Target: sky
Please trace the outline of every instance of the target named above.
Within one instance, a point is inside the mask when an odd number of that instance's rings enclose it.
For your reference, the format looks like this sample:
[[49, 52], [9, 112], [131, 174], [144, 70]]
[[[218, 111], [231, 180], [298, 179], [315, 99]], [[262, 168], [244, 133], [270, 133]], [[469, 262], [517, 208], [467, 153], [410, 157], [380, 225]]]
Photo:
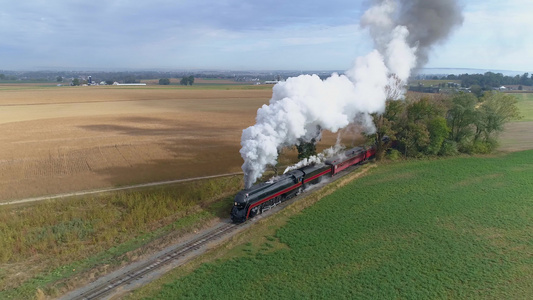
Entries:
[[[144, 1], [122, 0], [27, 0], [23, 1], [5, 1], [0, 7], [0, 70], [40, 70], [71, 69], [75, 70], [156, 69], [183, 70], [348, 70], [357, 57], [365, 55], [373, 49], [372, 41], [367, 31], [359, 25], [361, 16], [370, 5], [372, 0], [336, 0], [320, 1], [298, 0], [270, 0], [254, 1], [232, 0], [156, 0]], [[507, 70], [533, 72], [533, 39], [530, 32], [533, 27], [533, 0], [458, 0], [463, 8], [464, 22], [443, 45], [437, 45], [430, 54], [427, 68], [470, 68], [490, 70]]]

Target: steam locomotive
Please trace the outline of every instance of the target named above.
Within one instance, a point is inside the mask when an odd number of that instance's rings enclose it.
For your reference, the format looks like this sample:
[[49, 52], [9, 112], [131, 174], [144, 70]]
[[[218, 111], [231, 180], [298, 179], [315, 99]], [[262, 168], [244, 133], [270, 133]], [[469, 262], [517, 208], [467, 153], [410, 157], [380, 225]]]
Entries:
[[[278, 177], [266, 182], [256, 184], [249, 188], [241, 191], [235, 196], [234, 205], [231, 211], [231, 220], [236, 223], [241, 223], [299, 194], [311, 185], [315, 184], [325, 178], [333, 176], [353, 165], [359, 164], [366, 161], [374, 156], [376, 152], [376, 145], [370, 147], [356, 147], [348, 150], [341, 154], [327, 160], [323, 164], [311, 165], [290, 171]], [[384, 137], [384, 142], [388, 142], [388, 137]]]

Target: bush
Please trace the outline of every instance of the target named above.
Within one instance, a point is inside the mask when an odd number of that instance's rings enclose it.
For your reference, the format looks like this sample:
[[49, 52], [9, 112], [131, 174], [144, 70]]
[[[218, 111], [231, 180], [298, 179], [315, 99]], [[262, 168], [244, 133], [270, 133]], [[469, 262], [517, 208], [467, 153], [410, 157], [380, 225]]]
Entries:
[[160, 79], [159, 80], [159, 85], [168, 85], [170, 84], [170, 80], [167, 78], [162, 78]]
[[480, 141], [474, 142], [471, 148], [471, 153], [482, 154], [488, 154], [492, 152], [497, 146], [497, 142], [494, 140], [488, 140], [486, 141]]
[[458, 154], [458, 147], [456, 142], [454, 141], [449, 140], [445, 140], [443, 143], [441, 148], [439, 152], [439, 155], [444, 156], [453, 156]]
[[395, 149], [390, 149], [390, 151], [386, 154], [387, 159], [394, 161], [398, 160], [401, 156], [401, 152]]

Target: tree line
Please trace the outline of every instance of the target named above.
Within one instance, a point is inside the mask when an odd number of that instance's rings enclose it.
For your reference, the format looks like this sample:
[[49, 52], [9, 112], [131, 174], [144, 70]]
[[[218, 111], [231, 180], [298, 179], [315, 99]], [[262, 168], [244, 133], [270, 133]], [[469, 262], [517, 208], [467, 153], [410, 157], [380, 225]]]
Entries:
[[483, 74], [467, 74], [455, 75], [451, 74], [441, 79], [454, 80], [461, 80], [461, 87], [470, 87], [474, 85], [477, 85], [486, 90], [507, 85], [512, 85], [533, 86], [533, 74], [525, 73], [521, 75], [511, 76], [505, 76], [501, 73], [487, 72]]
[[[190, 85], [192, 86], [194, 82], [194, 76], [192, 75], [188, 76], [184, 76], [180, 81], [180, 84], [183, 85]], [[170, 83], [170, 79], [168, 78], [162, 78], [160, 79], [159, 80], [159, 85], [169, 85]]]
[[[432, 156], [452, 156], [460, 153], [475, 154], [486, 154], [492, 152], [498, 145], [497, 135], [502, 132], [506, 123], [512, 120], [520, 118], [517, 99], [512, 95], [494, 91], [488, 91], [478, 98], [475, 94], [462, 92], [451, 95], [439, 95], [431, 97], [425, 96], [418, 98], [414, 95], [408, 96], [405, 101], [387, 101], [385, 113], [381, 114], [372, 114], [376, 132], [367, 135], [368, 140], [376, 142], [377, 151], [376, 158], [380, 159], [387, 155], [392, 159], [396, 159], [401, 156], [418, 158]], [[297, 147], [299, 160], [316, 154], [316, 143], [313, 141], [309, 143], [301, 142]], [[389, 137], [388, 142], [383, 141], [385, 136]]]
[[0, 80], [17, 80], [18, 78], [16, 76], [3, 74], [4, 73], [0, 73]]
[[411, 97], [403, 101], [387, 101], [385, 113], [372, 115], [377, 131], [369, 137], [378, 141], [378, 151], [376, 155], [378, 159], [384, 156], [385, 152], [390, 145], [386, 145], [381, 139], [385, 136], [389, 136], [394, 146], [393, 150], [389, 152], [394, 156], [402, 155], [406, 157], [447, 156], [463, 153], [473, 154], [478, 153], [484, 154], [492, 152], [498, 145], [497, 135], [502, 132], [506, 123], [520, 117], [516, 98], [512, 95], [489, 90], [480, 97], [476, 97], [473, 93], [458, 93], [450, 96], [424, 97], [417, 99]]

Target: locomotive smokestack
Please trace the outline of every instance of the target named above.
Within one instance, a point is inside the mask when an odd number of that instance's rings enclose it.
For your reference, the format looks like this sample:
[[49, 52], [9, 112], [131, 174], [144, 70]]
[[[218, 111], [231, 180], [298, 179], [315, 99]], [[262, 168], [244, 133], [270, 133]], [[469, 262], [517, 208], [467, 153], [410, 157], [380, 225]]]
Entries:
[[428, 54], [434, 45], [444, 41], [456, 26], [461, 25], [463, 18], [456, 0], [376, 0], [374, 6], [367, 10], [361, 19], [361, 25], [369, 30], [376, 48], [367, 55], [356, 59], [354, 66], [343, 75], [334, 74], [325, 80], [321, 80], [317, 75], [303, 75], [288, 79], [275, 85], [269, 105], [265, 105], [258, 110], [255, 125], [243, 130], [240, 153], [244, 160], [242, 167], [245, 175], [245, 188], [250, 187], [262, 174], [268, 165], [276, 164], [279, 149], [285, 146], [292, 146], [302, 141], [308, 142], [315, 138], [317, 125], [323, 129], [336, 132], [352, 123], [360, 123], [368, 134], [375, 130], [370, 115], [374, 113], [383, 113], [387, 99], [402, 99], [405, 92], [404, 88], [413, 68], [422, 66], [428, 61]]

